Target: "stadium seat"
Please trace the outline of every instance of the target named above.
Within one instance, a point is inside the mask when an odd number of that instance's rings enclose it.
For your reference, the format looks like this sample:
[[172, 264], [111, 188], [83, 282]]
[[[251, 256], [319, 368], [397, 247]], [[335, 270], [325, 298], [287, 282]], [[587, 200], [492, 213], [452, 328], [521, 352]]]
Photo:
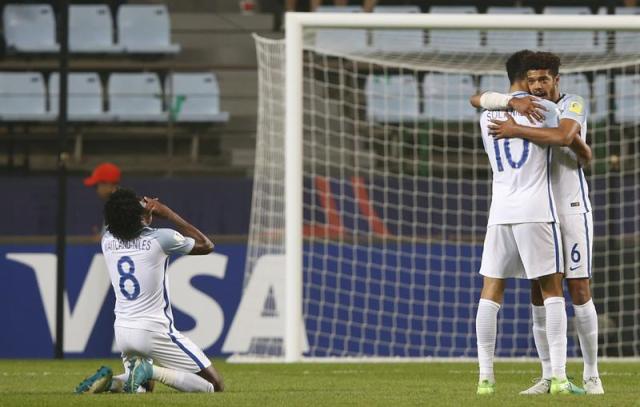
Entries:
[[164, 5], [125, 5], [120, 6], [117, 14], [118, 36], [118, 43], [127, 53], [168, 54], [174, 54], [180, 52], [180, 45], [170, 43], [170, 24], [168, 8]]
[[[396, 52], [417, 52], [424, 49], [424, 30], [374, 30], [372, 33], [372, 48], [379, 51]], [[419, 6], [376, 6], [373, 11], [376, 13], [421, 13]]]
[[[538, 48], [538, 33], [535, 31], [513, 31], [495, 30], [487, 32], [486, 47], [488, 51], [498, 53], [512, 53], [524, 49], [534, 49]], [[535, 14], [534, 8], [529, 7], [489, 7], [486, 14]]]
[[[315, 47], [320, 52], [324, 51], [329, 52], [344, 52], [356, 50], [362, 51], [368, 47], [367, 31], [363, 29], [320, 29], [315, 32]], [[316, 12], [345, 13], [358, 13], [363, 11], [362, 7], [358, 6], [347, 6], [343, 7], [325, 6], [316, 8]]]
[[119, 121], [163, 121], [168, 120], [168, 116], [162, 109], [162, 92], [159, 78], [156, 74], [150, 73], [112, 73], [108, 81], [109, 103], [109, 113]]
[[[97, 73], [70, 73], [68, 76], [68, 119], [72, 121], [106, 121], [111, 119], [111, 116], [106, 113], [103, 108], [103, 103], [102, 88], [100, 79]], [[51, 73], [49, 80], [49, 99], [50, 113], [56, 116], [58, 115], [59, 97], [59, 73]]]
[[605, 74], [597, 74], [595, 77], [592, 87], [592, 98], [595, 99], [591, 102], [592, 110], [590, 117], [590, 120], [601, 121], [607, 119], [610, 109], [609, 105], [610, 101], [609, 83]]
[[55, 117], [46, 111], [46, 95], [44, 79], [41, 73], [37, 72], [2, 72], [0, 75], [0, 120], [5, 121], [34, 121], [51, 120]]
[[[541, 48], [547, 51], [558, 53], [578, 54], [587, 51], [591, 53], [598, 54], [606, 52], [606, 32], [565, 31], [543, 31], [543, 40]], [[592, 14], [589, 7], [561, 7], [549, 6], [544, 8], [543, 13], [548, 14], [590, 15]]]
[[426, 75], [423, 82], [423, 86], [425, 117], [432, 120], [453, 122], [458, 121], [473, 121], [477, 120], [477, 111], [469, 104], [469, 97], [477, 92], [471, 76], [458, 74], [450, 74], [432, 73]]
[[559, 85], [561, 94], [565, 93], [574, 94], [580, 96], [584, 99], [587, 104], [587, 114], [590, 114], [591, 112], [590, 106], [591, 94], [590, 86], [588, 81], [584, 74], [578, 73], [573, 74], [564, 74], [560, 76], [560, 81]]
[[72, 5], [69, 9], [69, 47], [71, 52], [84, 53], [106, 53], [123, 52], [123, 47], [114, 44], [113, 31], [113, 23], [110, 8], [106, 5]]
[[634, 74], [632, 75], [618, 75], [615, 79], [615, 119], [617, 123], [633, 124], [637, 125], [640, 124], [640, 74]]
[[[614, 49], [616, 54], [636, 54], [640, 53], [640, 32], [632, 32], [616, 31], [615, 36], [615, 45]], [[640, 7], [616, 7], [615, 12], [618, 15], [638, 15], [640, 20]]]
[[51, 5], [45, 4], [9, 4], [5, 6], [3, 14], [4, 32], [5, 40], [7, 48], [22, 52], [48, 53], [59, 51], [59, 46], [56, 41], [56, 27], [54, 14]]
[[365, 87], [367, 106], [367, 119], [382, 122], [399, 122], [405, 120], [412, 120], [420, 117], [419, 108], [418, 83], [416, 77], [412, 75], [395, 75], [391, 76], [373, 75], [368, 75]]
[[[431, 30], [429, 37], [429, 49], [442, 52], [477, 52], [481, 51], [480, 31], [476, 30]], [[436, 14], [477, 14], [477, 9], [473, 6], [432, 6], [429, 13]]]
[[508, 78], [505, 73], [505, 75], [485, 75], [481, 77], [480, 82], [480, 92], [491, 91], [497, 92], [504, 93], [508, 92], [510, 85]]
[[220, 112], [220, 92], [217, 79], [214, 73], [208, 72], [202, 73], [173, 73], [167, 76], [165, 84], [165, 89], [167, 96], [168, 106], [168, 110], [176, 112], [175, 117], [178, 122], [227, 122], [229, 119], [229, 112]]

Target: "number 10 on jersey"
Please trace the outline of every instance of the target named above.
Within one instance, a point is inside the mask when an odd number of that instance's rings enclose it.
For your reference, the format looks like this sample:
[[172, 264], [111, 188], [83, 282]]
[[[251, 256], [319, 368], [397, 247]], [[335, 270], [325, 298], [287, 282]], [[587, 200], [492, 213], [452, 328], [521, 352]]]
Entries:
[[502, 159], [500, 144], [503, 144], [504, 153], [506, 160], [510, 167], [514, 169], [518, 169], [522, 167], [528, 159], [529, 153], [530, 141], [523, 139], [523, 145], [522, 154], [520, 158], [516, 163], [513, 158], [511, 152], [510, 139], [496, 140], [495, 138], [493, 141], [496, 160], [496, 164], [499, 172], [504, 171], [504, 167]]

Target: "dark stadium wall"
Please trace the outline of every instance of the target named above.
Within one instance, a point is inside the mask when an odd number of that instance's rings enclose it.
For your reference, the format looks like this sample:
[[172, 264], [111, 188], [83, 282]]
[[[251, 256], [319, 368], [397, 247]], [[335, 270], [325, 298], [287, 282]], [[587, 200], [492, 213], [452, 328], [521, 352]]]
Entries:
[[[214, 235], [247, 235], [250, 216], [252, 180], [239, 178], [185, 177], [160, 178], [156, 177], [131, 177], [124, 175], [122, 186], [133, 188], [138, 194], [153, 197], [157, 197], [206, 233]], [[56, 222], [55, 213], [57, 202], [57, 185], [54, 177], [42, 176], [31, 177], [0, 177], [0, 181], [5, 199], [0, 202], [0, 212], [4, 215], [0, 227], [0, 236], [33, 236], [54, 235]], [[68, 184], [68, 221], [67, 228], [69, 235], [92, 235], [95, 227], [101, 228], [102, 220], [102, 203], [97, 197], [94, 190], [83, 185], [81, 177], [70, 177]]]

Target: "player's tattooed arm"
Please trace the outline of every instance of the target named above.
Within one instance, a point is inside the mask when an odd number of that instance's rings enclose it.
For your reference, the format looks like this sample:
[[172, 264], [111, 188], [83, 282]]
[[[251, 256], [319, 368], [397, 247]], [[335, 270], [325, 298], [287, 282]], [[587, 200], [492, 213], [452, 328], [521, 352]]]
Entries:
[[481, 108], [489, 110], [514, 110], [527, 118], [532, 123], [544, 120], [544, 112], [548, 110], [540, 103], [538, 98], [532, 96], [520, 97], [516, 98], [506, 94], [488, 91], [481, 94], [471, 96], [470, 101], [471, 105], [477, 108]]
[[519, 137], [527, 139], [538, 144], [549, 145], [568, 146], [576, 155], [578, 160], [581, 165], [588, 165], [592, 158], [592, 153], [590, 148], [580, 136], [581, 125], [573, 119], [561, 119], [558, 127], [552, 128], [536, 128], [518, 124], [508, 113], [506, 121], [491, 120], [492, 124], [489, 125], [489, 134], [496, 139]]
[[210, 253], [213, 251], [214, 245], [208, 237], [198, 229], [185, 220], [167, 206], [163, 204], [157, 199], [144, 198], [145, 207], [150, 215], [154, 215], [162, 219], [166, 219], [173, 224], [182, 235], [193, 238], [195, 242], [194, 246], [189, 254], [194, 255], [202, 255]]

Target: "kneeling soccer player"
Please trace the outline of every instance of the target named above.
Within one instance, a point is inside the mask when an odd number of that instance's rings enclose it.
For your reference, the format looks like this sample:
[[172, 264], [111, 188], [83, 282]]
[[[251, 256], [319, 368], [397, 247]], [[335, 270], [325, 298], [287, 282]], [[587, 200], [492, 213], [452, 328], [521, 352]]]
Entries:
[[[213, 251], [213, 243], [201, 232], [156, 199], [139, 199], [132, 190], [121, 189], [113, 193], [105, 205], [104, 212], [107, 230], [102, 239], [102, 249], [109, 272], [116, 299], [115, 310], [116, 319], [114, 325], [116, 342], [121, 351], [125, 370], [124, 374], [114, 376], [110, 368], [104, 366], [77, 386], [75, 393], [126, 392], [131, 393], [140, 392], [154, 380], [184, 392], [206, 392], [223, 391], [224, 386], [222, 378], [202, 351], [190, 340], [175, 329], [169, 295], [167, 269], [169, 254], [205, 255]], [[171, 221], [177, 230], [169, 229], [153, 229], [149, 227], [153, 215]]]

